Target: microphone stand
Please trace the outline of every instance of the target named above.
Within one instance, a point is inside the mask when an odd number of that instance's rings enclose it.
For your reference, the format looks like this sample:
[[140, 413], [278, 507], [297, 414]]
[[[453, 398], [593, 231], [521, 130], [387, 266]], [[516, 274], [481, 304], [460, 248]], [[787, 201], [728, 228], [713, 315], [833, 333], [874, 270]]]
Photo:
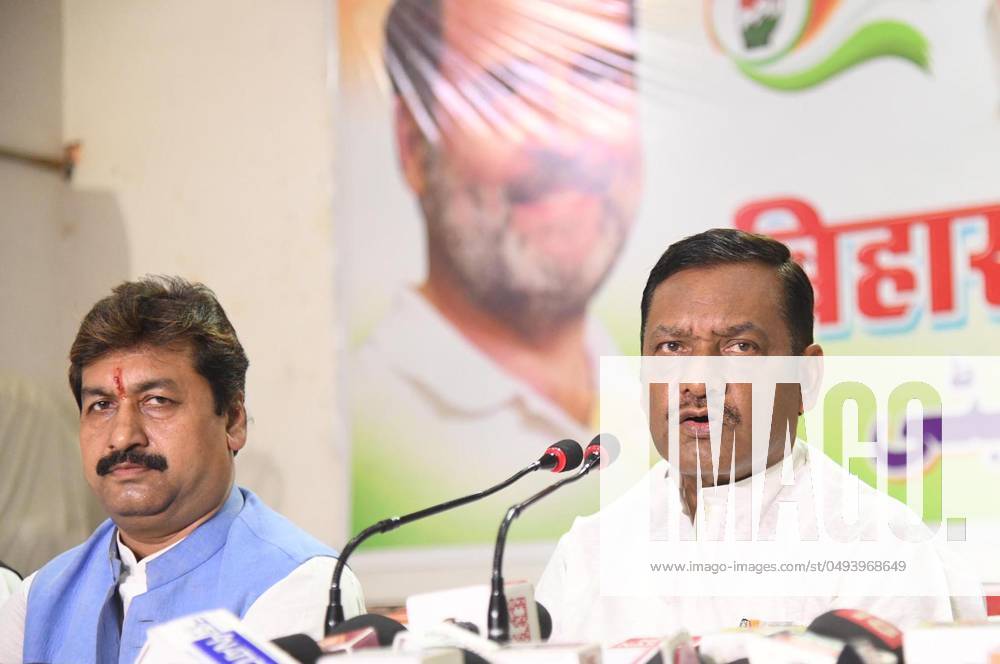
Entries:
[[525, 509], [563, 486], [581, 479], [600, 463], [600, 452], [589, 454], [583, 466], [573, 475], [553, 483], [527, 499], [509, 508], [499, 528], [494, 553], [491, 593], [488, 612], [488, 638], [499, 643], [504, 643], [510, 640], [509, 616], [502, 572], [503, 558], [508, 530], [513, 522]]
[[358, 546], [373, 535], [388, 532], [408, 523], [449, 510], [486, 497], [509, 486], [526, 475], [545, 466], [543, 459], [539, 459], [498, 484], [484, 490], [455, 499], [405, 515], [388, 518], [380, 521], [360, 532], [346, 544], [337, 559], [330, 588], [330, 602], [327, 609], [325, 624], [325, 635], [329, 636], [336, 625], [344, 620], [344, 614], [341, 595], [341, 579], [347, 559]]

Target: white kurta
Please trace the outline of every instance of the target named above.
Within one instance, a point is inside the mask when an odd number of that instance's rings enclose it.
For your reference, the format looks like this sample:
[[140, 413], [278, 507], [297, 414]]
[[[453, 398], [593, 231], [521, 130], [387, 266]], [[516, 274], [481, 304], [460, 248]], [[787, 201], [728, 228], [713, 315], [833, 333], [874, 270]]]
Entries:
[[[675, 595], [628, 597], [602, 595], [600, 583], [601, 518], [617, 527], [631, 518], [628, 494], [624, 500], [590, 516], [578, 518], [561, 540], [538, 585], [535, 598], [552, 613], [554, 640], [616, 643], [631, 637], [668, 635], [684, 628], [694, 634], [707, 634], [738, 627], [743, 619], [806, 625], [815, 617], [834, 608], [860, 608], [904, 628], [925, 621], [986, 618], [979, 581], [969, 576], [968, 568], [951, 562], [951, 556], [931, 540], [919, 545], [911, 556], [921, 564], [923, 596], [903, 597], [856, 594], [857, 587], [820, 596], [778, 596], [738, 597]], [[792, 453], [793, 485], [780, 483], [781, 463], [765, 470], [760, 517], [761, 529], [776, 528], [780, 503], [792, 499], [801, 504], [802, 492], [815, 486], [827, 494], [817, 502], [825, 512], [839, 508], [847, 491], [859, 493], [863, 506], [860, 522], [852, 526], [854, 533], [873, 534], [887, 518], [894, 523], [913, 523], [908, 506], [869, 487], [818, 451], [797, 440]], [[718, 534], [724, 526], [730, 489], [737, 505], [750, 502], [751, 477], [731, 486], [701, 488], [698, 496], [699, 534], [688, 517], [676, 520], [695, 539], [707, 533]], [[669, 465], [663, 460], [650, 471], [650, 528], [665, 525], [669, 513], [684, 514], [677, 484], [669, 477]], [[879, 575], [865, 576], [865, 582], [879, 583]], [[741, 513], [737, 510], [734, 525], [739, 529]], [[808, 479], [823, 474], [821, 483]]]

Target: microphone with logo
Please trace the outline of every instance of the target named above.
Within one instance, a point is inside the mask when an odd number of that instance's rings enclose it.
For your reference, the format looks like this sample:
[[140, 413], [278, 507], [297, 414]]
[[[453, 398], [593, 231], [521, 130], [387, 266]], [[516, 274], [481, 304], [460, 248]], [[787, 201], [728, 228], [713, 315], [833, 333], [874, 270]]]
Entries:
[[504, 643], [510, 640], [510, 621], [502, 574], [503, 558], [508, 531], [512, 523], [525, 509], [566, 485], [581, 479], [595, 468], [605, 468], [616, 459], [620, 451], [620, 444], [614, 436], [604, 433], [594, 437], [584, 452], [584, 462], [578, 471], [572, 475], [551, 484], [525, 500], [510, 507], [507, 512], [499, 528], [495, 545], [491, 584], [491, 592], [488, 611], [488, 637], [493, 641]]
[[271, 643], [280, 648], [299, 662], [305, 664], [313, 664], [326, 655], [341, 654], [348, 654], [362, 649], [375, 648], [391, 645], [397, 633], [406, 631], [406, 627], [391, 618], [377, 614], [363, 614], [346, 620], [340, 623], [318, 643], [306, 634], [295, 634], [274, 639]]
[[330, 636], [338, 624], [344, 621], [344, 615], [341, 596], [341, 578], [349, 557], [356, 548], [371, 536], [391, 531], [403, 525], [456, 508], [489, 496], [507, 487], [529, 474], [538, 470], [548, 470], [555, 473], [565, 472], [576, 469], [584, 459], [584, 452], [576, 441], [564, 439], [548, 447], [540, 458], [501, 482], [487, 489], [439, 504], [411, 513], [382, 520], [360, 532], [345, 545], [335, 565], [330, 588], [330, 599], [327, 611], [324, 634]]
[[[824, 613], [813, 620], [808, 627], [808, 632], [823, 636], [850, 644], [866, 643], [879, 652], [890, 653], [895, 656], [898, 662], [903, 663], [903, 633], [894, 625], [862, 610], [850, 609], [839, 609]], [[845, 652], [838, 661], [851, 662], [850, 656]]]
[[751, 662], [764, 661], [774, 664], [790, 664], [802, 662], [828, 662], [832, 664], [866, 664], [870, 662], [891, 662], [895, 664], [903, 664], [903, 632], [894, 625], [862, 610], [850, 609], [837, 609], [821, 614], [812, 621], [805, 632], [780, 632], [767, 637], [753, 636], [747, 641], [745, 656], [740, 659], [726, 659], [731, 664], [747, 664]]

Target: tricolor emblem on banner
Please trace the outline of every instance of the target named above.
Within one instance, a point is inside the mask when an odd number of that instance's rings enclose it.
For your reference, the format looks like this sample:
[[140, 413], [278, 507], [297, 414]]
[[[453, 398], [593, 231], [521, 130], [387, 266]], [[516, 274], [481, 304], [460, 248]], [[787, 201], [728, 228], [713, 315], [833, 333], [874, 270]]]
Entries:
[[926, 72], [930, 66], [930, 48], [927, 40], [919, 30], [902, 21], [886, 19], [865, 20], [869, 10], [881, 5], [885, 0], [705, 0], [706, 23], [710, 35], [720, 49], [729, 56], [746, 76], [763, 86], [780, 91], [798, 91], [816, 86], [855, 66], [877, 58], [894, 57], [910, 62]]

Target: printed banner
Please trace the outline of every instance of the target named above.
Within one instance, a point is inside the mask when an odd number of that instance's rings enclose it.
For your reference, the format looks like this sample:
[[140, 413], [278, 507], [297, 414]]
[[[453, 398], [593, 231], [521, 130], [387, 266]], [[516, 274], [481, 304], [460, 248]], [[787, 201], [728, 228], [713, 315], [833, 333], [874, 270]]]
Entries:
[[[567, 437], [585, 445], [599, 429], [599, 357], [639, 353], [639, 301], [649, 270], [670, 242], [711, 227], [733, 227], [770, 235], [787, 243], [816, 286], [816, 336], [828, 355], [983, 355], [996, 353], [1000, 316], [1000, 13], [995, 0], [592, 0], [439, 0], [341, 0], [338, 7], [336, 225], [344, 343], [342, 386], [351, 406], [351, 533], [384, 518], [486, 488], [531, 462], [551, 443]], [[537, 471], [513, 488], [478, 503], [371, 540], [372, 549], [491, 544], [506, 507], [556, 478]], [[526, 513], [511, 531], [512, 542], [553, 542], [580, 516], [598, 509], [598, 483], [582, 483]], [[995, 450], [980, 444], [978, 462], [968, 464], [969, 481], [997, 485], [1000, 471]]]

